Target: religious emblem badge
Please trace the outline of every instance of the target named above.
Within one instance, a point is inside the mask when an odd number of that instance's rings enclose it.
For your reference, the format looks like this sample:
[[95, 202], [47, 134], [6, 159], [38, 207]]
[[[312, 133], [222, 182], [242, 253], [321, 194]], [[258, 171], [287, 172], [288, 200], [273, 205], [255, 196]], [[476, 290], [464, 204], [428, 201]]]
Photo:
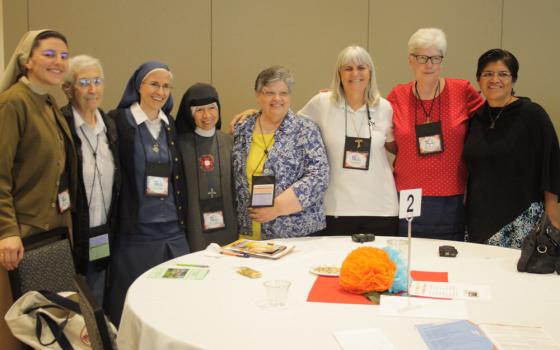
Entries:
[[214, 157], [210, 154], [206, 154], [208, 155], [202, 155], [200, 158], [199, 163], [200, 167], [203, 171], [208, 172], [212, 171], [214, 168], [214, 163], [215, 165]]
[[154, 153], [159, 153], [160, 149], [159, 144], [160, 143], [156, 142], [152, 145], [152, 148], [151, 148]]

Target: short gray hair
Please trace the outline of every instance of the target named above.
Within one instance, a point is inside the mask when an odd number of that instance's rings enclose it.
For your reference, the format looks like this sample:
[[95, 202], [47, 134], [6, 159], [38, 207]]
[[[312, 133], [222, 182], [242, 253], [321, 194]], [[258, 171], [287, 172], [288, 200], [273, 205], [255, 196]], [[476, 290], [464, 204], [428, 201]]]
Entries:
[[376, 106], [380, 100], [380, 94], [377, 86], [375, 70], [372, 58], [368, 52], [363, 48], [359, 46], [348, 46], [339, 53], [336, 63], [334, 75], [332, 83], [332, 93], [331, 97], [333, 102], [337, 104], [345, 100], [346, 97], [340, 77], [340, 72], [343, 66], [351, 63], [353, 64], [366, 65], [370, 71], [370, 79], [366, 88], [364, 95], [366, 102], [369, 106]]
[[295, 81], [291, 72], [285, 67], [276, 65], [268, 68], [260, 72], [255, 81], [255, 87], [254, 85], [255, 92], [261, 92], [264, 87], [269, 84], [278, 81], [282, 81], [288, 86], [288, 90], [291, 94]]
[[447, 41], [445, 33], [441, 29], [437, 28], [421, 28], [416, 31], [410, 38], [408, 42], [408, 54], [415, 54], [418, 49], [436, 48], [440, 51], [442, 56], [446, 56], [447, 45]]
[[79, 55], [70, 58], [69, 63], [69, 67], [64, 79], [64, 83], [69, 84], [73, 84], [75, 81], [77, 73], [78, 73], [84, 69], [92, 67], [98, 67], [101, 73], [101, 77], [104, 77], [103, 69], [100, 61], [96, 58], [92, 57], [88, 55]]

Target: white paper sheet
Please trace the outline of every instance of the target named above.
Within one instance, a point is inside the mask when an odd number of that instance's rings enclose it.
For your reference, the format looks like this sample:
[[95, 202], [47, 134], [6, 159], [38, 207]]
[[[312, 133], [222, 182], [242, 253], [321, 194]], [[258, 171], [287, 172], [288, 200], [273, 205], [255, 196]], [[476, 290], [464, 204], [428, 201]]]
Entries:
[[560, 350], [560, 344], [553, 339], [542, 327], [532, 327], [505, 325], [493, 324], [480, 324], [479, 327], [494, 344], [499, 350], [531, 350], [535, 349], [544, 350]]
[[464, 301], [458, 300], [445, 300], [421, 298], [382, 295], [381, 295], [380, 304], [380, 314], [389, 316], [410, 317], [440, 318], [451, 319], [468, 319], [468, 312]]
[[489, 286], [482, 285], [460, 284], [441, 282], [432, 282], [414, 281], [411, 285], [409, 294], [416, 296], [420, 296], [437, 298], [458, 299], [470, 300], [491, 299], [491, 292]]
[[338, 342], [342, 349], [347, 350], [394, 350], [395, 348], [393, 344], [389, 341], [381, 330], [376, 328], [370, 328], [364, 329], [343, 331], [339, 331], [332, 333]]

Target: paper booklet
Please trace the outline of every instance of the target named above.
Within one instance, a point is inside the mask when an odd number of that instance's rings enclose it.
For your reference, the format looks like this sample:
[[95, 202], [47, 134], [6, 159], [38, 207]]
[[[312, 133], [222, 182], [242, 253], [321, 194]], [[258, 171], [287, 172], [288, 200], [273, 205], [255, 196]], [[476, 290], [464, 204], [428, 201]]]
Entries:
[[259, 241], [244, 239], [240, 239], [223, 247], [222, 250], [226, 252], [231, 252], [238, 254], [273, 259], [277, 259], [287, 254], [293, 250], [294, 245], [282, 244], [266, 241]]

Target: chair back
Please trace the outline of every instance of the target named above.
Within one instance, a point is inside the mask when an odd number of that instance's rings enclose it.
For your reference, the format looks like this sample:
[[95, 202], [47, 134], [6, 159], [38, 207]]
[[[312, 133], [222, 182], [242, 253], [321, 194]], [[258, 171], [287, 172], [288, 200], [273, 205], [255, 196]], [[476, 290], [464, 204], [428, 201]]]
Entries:
[[93, 350], [110, 350], [114, 349], [109, 331], [109, 327], [104, 312], [93, 296], [88, 286], [84, 277], [80, 275], [75, 275], [75, 284], [80, 297], [80, 308], [85, 321], [90, 343]]
[[28, 291], [39, 290], [45, 290], [57, 293], [63, 291], [76, 291], [73, 280], [76, 272], [70, 242], [68, 238], [68, 230], [64, 227], [42, 233], [38, 233], [22, 239], [25, 251], [24, 256], [17, 269], [10, 271], [9, 275], [13, 297], [15, 300]]

